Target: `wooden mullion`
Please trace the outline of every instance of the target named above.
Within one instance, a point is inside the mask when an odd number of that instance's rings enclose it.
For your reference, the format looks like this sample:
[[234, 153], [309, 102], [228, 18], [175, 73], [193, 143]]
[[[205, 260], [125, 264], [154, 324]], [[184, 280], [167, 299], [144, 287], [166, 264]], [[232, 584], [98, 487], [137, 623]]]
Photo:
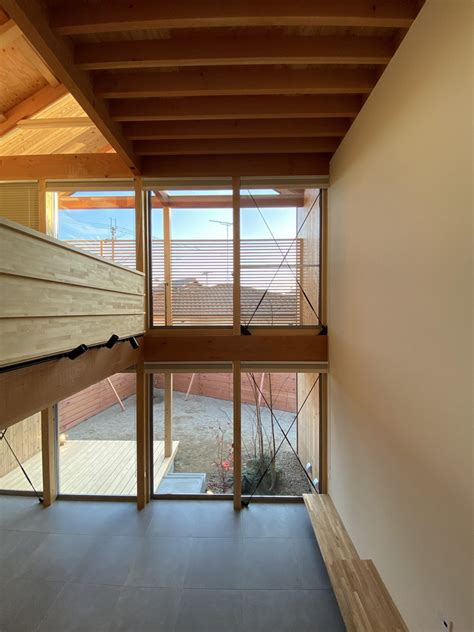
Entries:
[[164, 271], [165, 293], [165, 325], [172, 325], [173, 320], [172, 299], [172, 282], [171, 245], [171, 211], [169, 207], [165, 206], [163, 208], [163, 223]]
[[241, 484], [242, 471], [241, 462], [241, 362], [236, 360], [233, 364], [233, 470], [234, 474], [233, 479], [233, 502], [235, 510], [241, 510], [241, 497], [242, 493]]
[[232, 177], [233, 201], [233, 331], [234, 335], [240, 335], [241, 325], [241, 299], [240, 276], [240, 190], [241, 182], [240, 177]]
[[[328, 493], [328, 399], [328, 378], [327, 374], [321, 374], [319, 384], [319, 405], [320, 409], [319, 420], [319, 488], [321, 493]], [[323, 189], [321, 192], [321, 197], [320, 216], [321, 220], [320, 233], [320, 292], [319, 305], [320, 317], [323, 324], [327, 324], [327, 258], [328, 236], [328, 201], [327, 190]]]
[[172, 433], [173, 411], [173, 375], [170, 373], [166, 373], [164, 377], [164, 430], [165, 434], [164, 439], [165, 444], [164, 453], [165, 458], [172, 456], [173, 442]]
[[146, 435], [146, 430], [147, 426], [146, 419], [145, 384], [146, 379], [143, 361], [137, 365], [136, 374], [136, 437], [137, 459], [137, 508], [141, 509], [145, 508], [147, 495], [146, 491], [147, 487], [146, 464], [146, 448], [147, 444]]
[[42, 460], [43, 491], [44, 507], [50, 506], [56, 498], [57, 494], [57, 475], [58, 467], [56, 445], [55, 435], [56, 431], [54, 411], [52, 405], [41, 412], [41, 428]]

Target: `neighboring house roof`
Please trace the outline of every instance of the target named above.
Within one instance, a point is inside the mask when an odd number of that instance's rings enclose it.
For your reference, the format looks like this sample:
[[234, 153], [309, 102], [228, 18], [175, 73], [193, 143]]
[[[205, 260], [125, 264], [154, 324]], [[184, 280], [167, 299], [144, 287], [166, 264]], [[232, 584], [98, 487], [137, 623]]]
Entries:
[[[200, 316], [208, 316], [213, 319], [220, 316], [232, 316], [232, 302], [233, 296], [231, 284], [221, 284], [206, 286], [195, 280], [184, 285], [173, 286], [172, 297], [174, 318], [178, 321], [181, 317]], [[250, 317], [259, 304], [256, 318], [264, 316], [266, 321], [271, 322], [272, 317], [277, 321], [283, 318], [294, 318], [297, 310], [297, 293], [282, 293], [269, 290], [259, 305], [265, 290], [241, 285], [241, 311], [244, 316]], [[159, 314], [164, 308], [164, 285], [154, 285], [153, 292], [154, 311]]]

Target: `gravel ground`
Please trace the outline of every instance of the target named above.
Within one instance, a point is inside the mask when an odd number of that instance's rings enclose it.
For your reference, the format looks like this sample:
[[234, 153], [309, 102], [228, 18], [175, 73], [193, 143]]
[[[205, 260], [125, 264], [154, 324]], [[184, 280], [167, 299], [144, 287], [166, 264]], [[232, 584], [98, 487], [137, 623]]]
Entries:
[[[207, 472], [209, 486], [214, 492], [222, 491], [221, 478], [216, 464], [231, 457], [232, 441], [232, 402], [191, 394], [186, 402], [184, 393], [175, 392], [173, 399], [173, 439], [181, 441], [175, 462], [175, 472]], [[126, 440], [135, 440], [135, 395], [124, 400], [125, 410], [122, 412], [118, 404], [110, 407], [66, 432], [69, 439]], [[307, 479], [291, 449], [285, 441], [276, 458], [277, 468], [277, 484], [273, 494], [298, 495], [308, 490]], [[243, 468], [254, 453], [255, 435], [255, 407], [244, 405], [242, 409], [242, 452]], [[163, 390], [154, 389], [154, 437], [161, 440], [164, 438], [164, 422]], [[284, 432], [288, 431], [295, 414], [281, 411], [273, 411]], [[266, 446], [271, 438], [271, 415], [267, 409], [262, 409], [262, 422]], [[296, 449], [296, 422], [287, 436]], [[283, 431], [276, 427], [275, 432], [276, 447], [280, 444], [283, 438]], [[230, 492], [232, 487], [230, 479], [226, 491]], [[221, 446], [222, 460], [218, 455]]]

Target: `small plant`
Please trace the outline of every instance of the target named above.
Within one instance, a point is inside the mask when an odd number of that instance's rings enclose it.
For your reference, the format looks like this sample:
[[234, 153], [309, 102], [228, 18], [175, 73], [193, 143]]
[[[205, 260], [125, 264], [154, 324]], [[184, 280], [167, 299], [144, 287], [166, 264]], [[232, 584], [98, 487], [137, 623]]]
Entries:
[[219, 479], [220, 488], [219, 492], [224, 493], [233, 486], [233, 461], [234, 451], [232, 445], [228, 446], [225, 440], [227, 429], [223, 429], [220, 423], [219, 423], [216, 430], [216, 439], [217, 457], [213, 464], [216, 468]]

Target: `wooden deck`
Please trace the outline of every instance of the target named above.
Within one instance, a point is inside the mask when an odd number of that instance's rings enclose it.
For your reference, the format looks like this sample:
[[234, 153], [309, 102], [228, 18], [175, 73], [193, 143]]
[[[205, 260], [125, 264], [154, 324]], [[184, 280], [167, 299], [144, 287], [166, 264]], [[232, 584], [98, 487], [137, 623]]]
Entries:
[[[136, 496], [136, 441], [102, 440], [69, 440], [60, 449], [60, 494], [93, 495]], [[154, 441], [154, 486], [156, 490], [162, 479], [171, 468], [180, 442], [174, 440], [172, 456], [164, 458], [164, 441]], [[31, 491], [30, 485], [18, 466], [16, 469], [0, 478], [0, 490]], [[22, 463], [37, 490], [42, 490], [42, 475], [41, 452]]]

